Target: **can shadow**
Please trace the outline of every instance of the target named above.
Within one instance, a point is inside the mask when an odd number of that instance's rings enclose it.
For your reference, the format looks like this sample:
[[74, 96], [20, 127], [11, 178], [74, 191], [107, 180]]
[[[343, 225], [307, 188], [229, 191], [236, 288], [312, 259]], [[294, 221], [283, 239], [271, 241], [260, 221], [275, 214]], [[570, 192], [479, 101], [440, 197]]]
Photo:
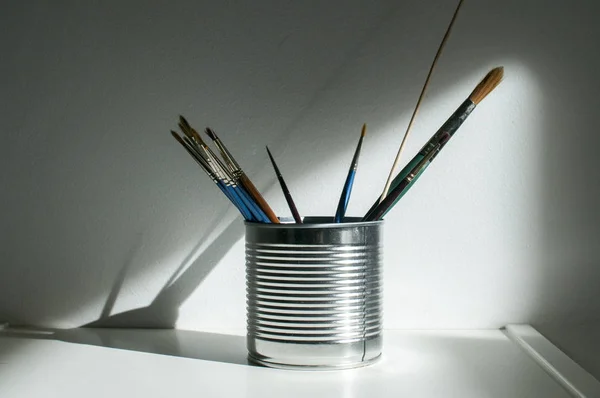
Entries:
[[[153, 301], [147, 306], [115, 314], [111, 314], [116, 301], [132, 264], [136, 263], [136, 257], [143, 246], [143, 236], [132, 250], [114, 282], [99, 319], [78, 328], [37, 330], [21, 329], [12, 329], [2, 332], [2, 336], [21, 337], [56, 340], [68, 343], [90, 345], [110, 348], [241, 365], [248, 365], [245, 336], [174, 329], [181, 305], [196, 289], [235, 243], [243, 237], [244, 229], [243, 224], [234, 220], [198, 255], [199, 250], [204, 247], [208, 238], [201, 239], [184, 259]], [[218, 226], [213, 225], [207, 234]]]
[[128, 329], [106, 328], [76, 328], [72, 329], [11, 329], [0, 332], [1, 337], [29, 338], [60, 341], [65, 343], [87, 345], [138, 352], [225, 363], [239, 365], [248, 365], [245, 336], [192, 331], [169, 329]]
[[236, 220], [231, 223], [197, 256], [198, 251], [205, 243], [204, 238], [189, 253], [178, 268], [153, 301], [147, 306], [111, 315], [113, 307], [127, 273], [130, 264], [134, 262], [135, 253], [131, 254], [129, 259], [123, 267], [113, 285], [99, 319], [82, 326], [88, 328], [174, 328], [179, 315], [179, 308], [182, 304], [199, 286], [235, 243], [243, 237], [244, 231], [244, 226]]

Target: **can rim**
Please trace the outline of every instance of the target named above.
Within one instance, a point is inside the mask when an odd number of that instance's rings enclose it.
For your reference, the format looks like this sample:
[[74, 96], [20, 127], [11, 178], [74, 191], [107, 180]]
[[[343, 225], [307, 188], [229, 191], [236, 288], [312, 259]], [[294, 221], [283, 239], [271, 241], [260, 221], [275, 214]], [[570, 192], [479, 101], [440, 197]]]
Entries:
[[296, 224], [292, 218], [282, 217], [279, 218], [282, 222], [278, 224], [274, 223], [261, 223], [249, 221], [245, 221], [244, 224], [248, 226], [260, 228], [271, 228], [275, 229], [279, 228], [294, 229], [331, 228], [343, 228], [361, 226], [359, 227], [372, 226], [379, 226], [383, 224], [384, 220], [368, 221], [361, 221], [362, 217], [344, 217], [345, 222], [339, 223], [333, 222], [335, 217], [329, 216], [307, 216], [302, 218], [304, 223], [300, 224]]

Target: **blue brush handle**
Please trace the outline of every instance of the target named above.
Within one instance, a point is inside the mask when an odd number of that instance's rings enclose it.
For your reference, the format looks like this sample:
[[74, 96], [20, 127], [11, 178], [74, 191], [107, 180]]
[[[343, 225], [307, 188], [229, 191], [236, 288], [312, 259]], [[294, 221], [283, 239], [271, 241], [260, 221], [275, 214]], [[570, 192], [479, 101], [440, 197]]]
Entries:
[[221, 189], [221, 190], [234, 205], [240, 212], [244, 218], [244, 219], [248, 220], [252, 217], [251, 216], [247, 209], [239, 203], [239, 199], [235, 198], [231, 193], [227, 186], [221, 181], [216, 181], [217, 186]]
[[230, 186], [226, 186], [227, 189], [238, 204], [240, 206], [240, 210], [248, 221], [254, 221], [256, 220], [241, 197], [239, 193], [234, 187]]
[[239, 195], [242, 200], [252, 214], [255, 219], [260, 222], [266, 223], [270, 223], [270, 221], [264, 212], [263, 212], [249, 195], [244, 188], [238, 185], [236, 188]]
[[340, 199], [335, 216], [335, 223], [341, 223], [345, 215], [351, 194], [356, 171], [353, 170], [348, 173]]

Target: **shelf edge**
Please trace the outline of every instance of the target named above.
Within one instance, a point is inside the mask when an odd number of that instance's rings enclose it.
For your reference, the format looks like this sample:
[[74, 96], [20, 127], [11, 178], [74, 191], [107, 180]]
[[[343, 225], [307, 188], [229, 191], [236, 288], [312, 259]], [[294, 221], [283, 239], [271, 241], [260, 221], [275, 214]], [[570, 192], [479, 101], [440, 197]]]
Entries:
[[580, 398], [587, 398], [600, 397], [600, 382], [564, 353], [530, 325], [518, 325], [510, 324], [501, 329], [508, 338], [520, 348], [543, 369], [558, 383], [569, 392], [572, 396]]

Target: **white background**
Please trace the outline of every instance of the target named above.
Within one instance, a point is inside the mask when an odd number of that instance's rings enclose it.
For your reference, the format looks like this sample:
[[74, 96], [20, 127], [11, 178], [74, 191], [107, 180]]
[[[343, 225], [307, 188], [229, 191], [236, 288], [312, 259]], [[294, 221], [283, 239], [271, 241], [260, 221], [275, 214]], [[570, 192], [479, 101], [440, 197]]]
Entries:
[[[333, 215], [362, 122], [369, 127], [348, 213], [361, 216], [379, 194], [435, 51], [454, 9], [455, 1], [320, 1], [198, 2], [194, 1], [56, 2], [11, 1], [0, 16], [1, 154], [0, 318], [18, 324], [71, 327], [89, 324], [119, 326], [156, 326], [200, 330], [243, 328], [245, 323], [243, 224], [226, 200], [169, 135], [181, 112], [198, 128], [209, 125], [215, 128], [280, 216], [289, 214], [263, 148], [268, 143], [282, 170], [302, 215]], [[504, 64], [506, 80], [479, 106], [417, 184], [385, 220], [385, 328], [494, 328], [509, 323], [581, 322], [598, 318], [600, 303], [595, 297], [600, 271], [597, 244], [600, 235], [598, 169], [599, 8], [597, 1], [466, 0], [432, 82], [403, 158], [406, 162], [466, 97], [490, 68]]]

